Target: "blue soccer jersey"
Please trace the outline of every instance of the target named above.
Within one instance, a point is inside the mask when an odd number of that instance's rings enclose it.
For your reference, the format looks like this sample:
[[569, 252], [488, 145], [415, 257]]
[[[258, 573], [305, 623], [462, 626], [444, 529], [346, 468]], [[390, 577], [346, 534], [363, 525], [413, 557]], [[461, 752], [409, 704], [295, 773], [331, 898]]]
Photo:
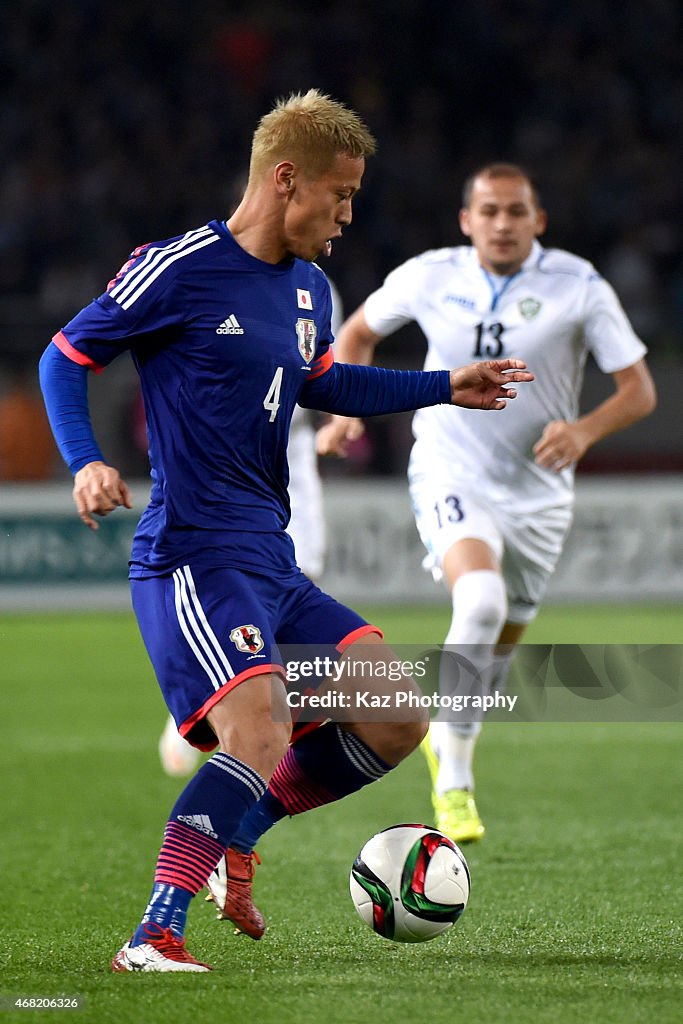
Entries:
[[246, 566], [253, 560], [263, 572], [295, 564], [290, 540], [283, 532], [289, 518], [287, 447], [290, 420], [303, 388], [331, 366], [331, 297], [325, 274], [315, 265], [295, 258], [274, 266], [249, 255], [235, 241], [223, 222], [214, 221], [180, 237], [139, 247], [109, 285], [107, 292], [85, 307], [53, 340], [68, 357], [97, 371], [129, 348], [139, 373], [147, 417], [153, 485], [150, 503], [141, 519], [132, 550], [131, 577], [141, 577], [166, 572], [188, 559]]
[[331, 294], [324, 273], [314, 264], [293, 258], [272, 266], [241, 249], [223, 222], [213, 221], [180, 237], [139, 247], [101, 295], [58, 332], [41, 360], [41, 383], [55, 437], [72, 472], [103, 458], [92, 433], [87, 406], [86, 367], [97, 372], [128, 348], [140, 375], [147, 419], [153, 484], [150, 503], [142, 516], [132, 545], [131, 578], [165, 575], [183, 564], [237, 567], [273, 574], [288, 574], [295, 568], [294, 547], [285, 530], [289, 517], [287, 447], [289, 428], [295, 404], [358, 417], [412, 409], [451, 401], [449, 371], [398, 371], [366, 366], [334, 365], [331, 347]]

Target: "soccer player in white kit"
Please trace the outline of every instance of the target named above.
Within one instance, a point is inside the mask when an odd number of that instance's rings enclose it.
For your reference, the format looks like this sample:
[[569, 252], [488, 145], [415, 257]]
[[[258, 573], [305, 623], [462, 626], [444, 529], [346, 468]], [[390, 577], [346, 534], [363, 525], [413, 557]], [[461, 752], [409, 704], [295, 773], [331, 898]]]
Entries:
[[[322, 483], [317, 463], [315, 430], [309, 412], [297, 406], [291, 422], [287, 455], [290, 475], [288, 488], [291, 508], [291, 516], [287, 531], [293, 539], [298, 564], [304, 573], [316, 582], [323, 573], [326, 538]], [[161, 764], [166, 774], [172, 777], [184, 777], [195, 772], [201, 758], [201, 752], [180, 736], [173, 717], [169, 715], [159, 741], [158, 747]], [[343, 320], [343, 309], [339, 291], [328, 277], [333, 304], [332, 329], [335, 336]]]
[[[370, 364], [376, 344], [405, 324], [415, 320], [429, 343], [424, 369], [444, 368], [469, 359], [516, 357], [524, 359], [537, 378], [534, 388], [502, 419], [459, 408], [437, 407], [417, 411], [413, 421], [414, 443], [407, 472], [417, 527], [428, 554], [424, 564], [446, 583], [452, 600], [452, 619], [444, 644], [459, 649], [490, 689], [502, 690], [518, 640], [535, 616], [571, 525], [575, 464], [594, 443], [650, 414], [656, 404], [655, 389], [644, 359], [646, 348], [633, 330], [612, 288], [585, 259], [558, 249], [544, 249], [538, 241], [547, 221], [531, 178], [517, 165], [494, 163], [479, 169], [465, 184], [459, 223], [472, 244], [428, 251], [398, 266], [343, 326], [334, 345], [337, 361]], [[432, 799], [438, 827], [458, 842], [478, 840], [485, 831], [474, 800], [473, 756], [481, 722], [434, 721], [423, 744], [433, 781]], [[590, 412], [579, 417], [578, 403], [587, 353], [614, 380], [615, 392]], [[319, 454], [344, 454], [349, 421], [335, 416], [318, 434]]]

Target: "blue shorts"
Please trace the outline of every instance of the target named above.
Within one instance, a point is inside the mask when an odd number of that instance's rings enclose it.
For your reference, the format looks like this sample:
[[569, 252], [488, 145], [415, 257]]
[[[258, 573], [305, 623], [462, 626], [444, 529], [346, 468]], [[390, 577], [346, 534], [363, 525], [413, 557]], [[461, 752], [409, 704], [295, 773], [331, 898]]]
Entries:
[[131, 580], [132, 603], [143, 639], [167, 705], [182, 735], [193, 745], [203, 750], [212, 750], [218, 742], [206, 719], [207, 712], [229, 691], [251, 676], [276, 672], [284, 676], [284, 670], [278, 659], [277, 645], [330, 645], [339, 652], [364, 634], [381, 632], [356, 613], [321, 591], [298, 568], [277, 579], [234, 567], [181, 566], [170, 575]]

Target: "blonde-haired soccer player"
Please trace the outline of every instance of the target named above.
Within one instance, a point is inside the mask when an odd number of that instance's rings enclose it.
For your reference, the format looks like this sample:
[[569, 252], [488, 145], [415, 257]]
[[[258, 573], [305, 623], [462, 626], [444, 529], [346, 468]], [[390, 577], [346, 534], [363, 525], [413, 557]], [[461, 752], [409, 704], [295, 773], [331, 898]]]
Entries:
[[[104, 369], [121, 351], [130, 350], [139, 374], [146, 413], [153, 487], [133, 540], [129, 574], [134, 611], [160, 686], [180, 731], [199, 749], [215, 751], [182, 790], [167, 820], [149, 901], [132, 936], [113, 957], [115, 972], [203, 972], [211, 969], [187, 952], [184, 935], [188, 906], [222, 860], [244, 818], [269, 790], [286, 813], [301, 812], [345, 796], [387, 773], [418, 745], [427, 730], [425, 720], [331, 722], [312, 729], [290, 745], [292, 725], [279, 650], [280, 644], [321, 644], [353, 662], [361, 657], [383, 667], [392, 656], [376, 627], [317, 588], [296, 565], [293, 542], [284, 529], [289, 517], [287, 443], [295, 405], [358, 416], [381, 414], [443, 402], [501, 411], [516, 393], [511, 384], [533, 380], [520, 359], [480, 361], [458, 370], [414, 373], [337, 365], [332, 352], [331, 295], [325, 275], [314, 262], [352, 222], [352, 205], [375, 142], [359, 116], [315, 90], [280, 103], [257, 129], [247, 191], [231, 216], [136, 249], [103, 293], [56, 333], [41, 360], [41, 382], [53, 432], [74, 477], [74, 500], [85, 525], [96, 529], [96, 518], [133, 503], [130, 489], [99, 450], [88, 414], [87, 371]], [[395, 690], [415, 689], [406, 676]]]

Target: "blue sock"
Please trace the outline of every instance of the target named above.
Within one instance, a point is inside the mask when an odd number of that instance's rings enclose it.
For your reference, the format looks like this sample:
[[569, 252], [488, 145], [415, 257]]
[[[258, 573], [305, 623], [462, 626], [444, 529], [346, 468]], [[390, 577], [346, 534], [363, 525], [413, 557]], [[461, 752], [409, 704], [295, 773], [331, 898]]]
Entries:
[[188, 907], [191, 899], [203, 886], [223, 855], [240, 821], [248, 810], [265, 792], [265, 781], [252, 768], [228, 754], [219, 752], [203, 765], [181, 793], [173, 809], [165, 830], [163, 843], [158, 857], [152, 893], [144, 915], [131, 941], [131, 946], [139, 945], [155, 933], [170, 928], [175, 936], [182, 939]]
[[166, 883], [155, 883], [152, 892], [144, 917], [143, 922], [137, 929], [131, 945], [137, 945], [145, 941], [144, 925], [151, 925], [150, 931], [154, 931], [155, 924], [161, 932], [168, 928], [179, 938], [183, 938], [188, 908], [194, 894], [187, 890], [172, 886]]
[[305, 735], [290, 746], [289, 750], [276, 769], [264, 796], [246, 814], [229, 844], [242, 852], [250, 852], [264, 833], [283, 817], [296, 814], [337, 800], [356, 791], [386, 774], [392, 767], [356, 736], [343, 730], [335, 723], [330, 722]]
[[259, 839], [278, 821], [287, 816], [287, 811], [280, 801], [275, 798], [267, 789], [264, 795], [247, 813], [241, 822], [237, 833], [233, 838], [230, 845], [239, 851], [245, 853], [250, 853], [255, 847]]

